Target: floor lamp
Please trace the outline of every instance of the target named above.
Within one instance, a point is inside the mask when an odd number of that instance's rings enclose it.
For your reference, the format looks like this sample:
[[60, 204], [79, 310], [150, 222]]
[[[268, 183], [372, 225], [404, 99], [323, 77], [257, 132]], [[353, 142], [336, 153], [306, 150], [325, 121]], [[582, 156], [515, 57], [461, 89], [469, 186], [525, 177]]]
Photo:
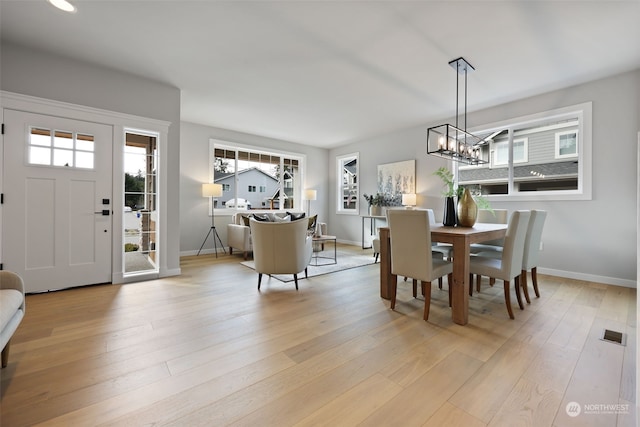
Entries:
[[312, 200], [316, 200], [317, 196], [317, 191], [312, 189], [309, 189], [305, 190], [305, 197], [308, 203], [307, 216], [310, 216], [310, 201]]
[[216, 230], [214, 216], [215, 206], [214, 198], [222, 196], [222, 185], [218, 184], [206, 183], [208, 184], [202, 184], [202, 197], [209, 197], [211, 201], [211, 226], [197, 254], [199, 255], [210, 234], [213, 234], [214, 243], [214, 247], [216, 258], [218, 254], [217, 249], [217, 242], [219, 242], [221, 247], [226, 255], [226, 251]]

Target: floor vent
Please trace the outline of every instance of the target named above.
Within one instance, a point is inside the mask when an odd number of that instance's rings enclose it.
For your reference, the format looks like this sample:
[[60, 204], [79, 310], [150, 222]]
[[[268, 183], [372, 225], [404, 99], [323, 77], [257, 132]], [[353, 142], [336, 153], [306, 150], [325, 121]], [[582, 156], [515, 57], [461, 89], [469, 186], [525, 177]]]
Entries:
[[621, 345], [626, 347], [626, 334], [621, 332], [604, 329], [601, 340]]

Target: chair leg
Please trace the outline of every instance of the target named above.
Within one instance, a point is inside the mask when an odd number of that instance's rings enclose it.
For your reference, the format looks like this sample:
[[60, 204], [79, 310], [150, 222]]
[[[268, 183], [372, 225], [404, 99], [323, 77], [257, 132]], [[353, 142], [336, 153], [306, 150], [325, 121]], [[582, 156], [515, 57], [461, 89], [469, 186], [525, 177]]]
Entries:
[[[479, 292], [480, 292], [481, 286], [481, 282], [482, 276], [479, 274], [477, 274], [476, 277], [476, 291]], [[471, 284], [472, 286], [472, 283]]]
[[534, 291], [536, 295], [536, 297], [540, 298], [539, 288], [538, 290], [537, 273], [537, 267], [534, 267], [531, 269], [531, 273]]
[[308, 278], [308, 269], [306, 266], [304, 271], [305, 273], [305, 278]]
[[520, 281], [520, 276], [516, 276], [514, 280], [514, 286], [518, 303], [521, 310], [524, 310], [524, 306], [521, 295], [520, 286], [521, 288]]
[[453, 278], [453, 274], [449, 274], [447, 275], [448, 285], [448, 297], [449, 307], [453, 306], [452, 305], [452, 292]]
[[473, 275], [471, 272], [469, 275], [469, 296], [472, 296], [473, 294]]
[[8, 361], [10, 348], [10, 344], [11, 340], [9, 340], [2, 351], [1, 356], [1, 367], [4, 368], [8, 365]]
[[414, 298], [417, 298], [417, 281], [416, 279], [412, 279], [413, 295]]
[[262, 277], [262, 273], [258, 273], [258, 290], [260, 290], [261, 283]]
[[391, 279], [391, 303], [390, 307], [393, 311], [395, 308], [397, 290], [397, 276], [392, 274]]
[[247, 260], [248, 258], [248, 251], [244, 251], [243, 256], [244, 256], [244, 260]]
[[489, 282], [490, 286], [494, 286], [496, 279], [492, 277]]
[[378, 262], [379, 254], [380, 253], [376, 253], [374, 254], [375, 260], [374, 258], [374, 263], [377, 263]]
[[514, 319], [514, 317], [511, 305], [510, 294], [510, 282], [508, 281], [504, 281], [504, 289], [505, 301], [508, 312], [510, 319]]
[[443, 285], [443, 279], [444, 278], [440, 277], [438, 279], [438, 288], [441, 289], [442, 289]]
[[431, 282], [426, 281], [428, 282], [422, 282], [422, 286], [425, 292], [425, 300], [424, 315], [423, 317], [425, 321], [427, 321], [429, 316], [430, 307], [431, 293]]
[[298, 279], [297, 274], [294, 274], [294, 278], [295, 286], [296, 290], [298, 290]]
[[531, 303], [528, 290], [527, 275], [527, 271], [522, 269], [521, 274], [521, 285], [525, 298], [526, 302], [529, 304]]

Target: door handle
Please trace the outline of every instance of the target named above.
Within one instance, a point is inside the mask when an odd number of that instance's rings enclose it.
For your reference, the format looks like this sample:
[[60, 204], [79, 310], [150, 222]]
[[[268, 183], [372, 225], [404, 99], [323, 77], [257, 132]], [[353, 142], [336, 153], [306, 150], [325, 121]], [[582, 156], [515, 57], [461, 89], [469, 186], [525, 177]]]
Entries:
[[103, 216], [108, 216], [110, 215], [110, 211], [107, 209], [106, 209], [99, 211], [93, 213], [97, 214], [101, 214]]

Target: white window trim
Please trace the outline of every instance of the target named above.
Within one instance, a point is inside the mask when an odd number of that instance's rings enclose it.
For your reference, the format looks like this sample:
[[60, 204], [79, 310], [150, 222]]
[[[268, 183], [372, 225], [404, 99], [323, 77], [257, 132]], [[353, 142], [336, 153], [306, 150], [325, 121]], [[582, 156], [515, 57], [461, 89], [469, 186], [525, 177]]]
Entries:
[[[555, 159], [573, 158], [578, 157], [578, 154], [580, 145], [579, 134], [579, 130], [573, 130], [560, 132], [555, 133]], [[576, 153], [566, 154], [564, 155], [560, 154], [560, 137], [565, 135], [569, 135], [574, 133], [576, 136]]]
[[[359, 201], [360, 193], [359, 184], [360, 180], [359, 167], [360, 167], [359, 152], [336, 156], [336, 214], [349, 215], [359, 215], [359, 207], [360, 203]], [[342, 169], [345, 160], [349, 160], [355, 158], [356, 160], [356, 175], [357, 179], [356, 186], [356, 193], [355, 208], [349, 209], [344, 209], [343, 198]]]
[[[470, 133], [483, 132], [489, 132], [501, 129], [516, 129], [537, 122], [552, 121], [556, 119], [573, 116], [579, 119], [578, 133], [580, 137], [578, 147], [578, 188], [574, 190], [562, 190], [531, 192], [519, 192], [502, 195], [486, 195], [487, 200], [497, 202], [510, 201], [592, 200], [592, 101], [579, 104], [488, 124], [468, 129]], [[513, 174], [510, 166], [510, 191], [512, 184]], [[456, 169], [456, 180], [457, 178], [457, 166]]]
[[[211, 138], [209, 141], [209, 182], [213, 182], [214, 176], [214, 166], [213, 157], [215, 148], [219, 148], [231, 150], [241, 150], [268, 155], [292, 158], [299, 161], [300, 187], [295, 197], [302, 202], [303, 200], [303, 190], [306, 179], [306, 154], [284, 151], [279, 151], [260, 146], [256, 146]], [[217, 215], [232, 215], [238, 212], [246, 212], [245, 210], [233, 208], [219, 207], [218, 205], [213, 212]], [[293, 211], [304, 211], [303, 205], [293, 209]], [[263, 209], [252, 209], [251, 212], [260, 213]], [[208, 213], [211, 214], [211, 201], [210, 199]], [[285, 188], [284, 181], [281, 184], [281, 190]], [[263, 211], [274, 212], [274, 210], [265, 210]], [[279, 211], [285, 211], [282, 207]]]

